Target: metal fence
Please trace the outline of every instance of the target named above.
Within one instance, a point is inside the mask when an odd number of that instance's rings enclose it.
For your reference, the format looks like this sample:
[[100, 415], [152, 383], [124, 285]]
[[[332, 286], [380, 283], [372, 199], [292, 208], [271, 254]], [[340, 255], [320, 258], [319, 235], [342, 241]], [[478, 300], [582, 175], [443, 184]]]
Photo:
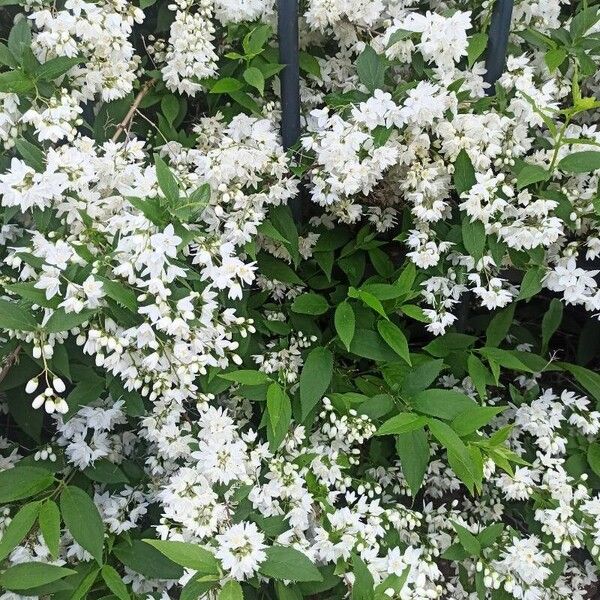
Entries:
[[[280, 63], [286, 65], [281, 72], [281, 100], [282, 108], [281, 131], [283, 146], [287, 149], [293, 146], [299, 139], [301, 132], [298, 21], [299, 12], [297, 0], [278, 0], [278, 34]], [[485, 61], [486, 72], [484, 79], [490, 86], [488, 93], [493, 94], [495, 83], [501, 75], [505, 66], [510, 26], [514, 0], [496, 0], [493, 10], [488, 35], [488, 42]], [[301, 222], [304, 214], [301, 195], [290, 203], [292, 212], [297, 223]]]

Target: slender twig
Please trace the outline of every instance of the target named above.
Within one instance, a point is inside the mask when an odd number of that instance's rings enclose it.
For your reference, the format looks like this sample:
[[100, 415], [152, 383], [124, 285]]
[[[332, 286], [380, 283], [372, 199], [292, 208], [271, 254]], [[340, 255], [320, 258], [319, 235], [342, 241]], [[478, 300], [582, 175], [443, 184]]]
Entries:
[[2, 382], [8, 373], [11, 368], [17, 360], [21, 350], [21, 346], [19, 344], [7, 357], [4, 365], [0, 373], [0, 382]]
[[142, 87], [135, 98], [133, 103], [126, 115], [119, 125], [117, 127], [111, 139], [112, 142], [116, 142], [124, 130], [128, 128], [141, 102], [145, 96], [150, 90], [155, 83], [156, 80], [152, 80], [147, 81]]

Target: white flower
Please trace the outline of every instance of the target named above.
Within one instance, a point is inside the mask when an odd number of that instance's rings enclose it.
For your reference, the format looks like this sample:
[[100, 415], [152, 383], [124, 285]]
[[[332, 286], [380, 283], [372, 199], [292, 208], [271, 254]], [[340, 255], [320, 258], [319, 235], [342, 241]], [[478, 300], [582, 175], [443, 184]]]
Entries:
[[242, 522], [231, 526], [223, 533], [215, 537], [218, 545], [215, 555], [221, 561], [223, 569], [227, 571], [232, 578], [240, 580], [252, 577], [260, 565], [266, 558], [264, 539], [264, 535], [259, 531], [254, 523]]

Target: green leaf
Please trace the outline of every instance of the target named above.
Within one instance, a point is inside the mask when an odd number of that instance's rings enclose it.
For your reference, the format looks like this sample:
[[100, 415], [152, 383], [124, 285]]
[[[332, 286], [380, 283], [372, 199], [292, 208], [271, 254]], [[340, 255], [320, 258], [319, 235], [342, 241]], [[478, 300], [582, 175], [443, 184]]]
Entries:
[[101, 566], [102, 559], [104, 540], [104, 528], [101, 516], [96, 506], [88, 494], [79, 487], [67, 486], [60, 495], [60, 510], [65, 524], [75, 541], [91, 554]]
[[303, 281], [298, 276], [284, 261], [278, 259], [267, 253], [262, 252], [257, 256], [257, 261], [259, 270], [266, 278], [283, 282], [283, 283], [303, 285]]
[[486, 425], [496, 416], [507, 407], [502, 406], [474, 406], [458, 414], [452, 421], [451, 426], [458, 435], [462, 437], [474, 432]]
[[23, 466], [17, 466], [0, 472], [0, 504], [5, 504], [30, 497], [48, 488], [54, 481], [53, 475], [47, 470], [41, 467]]
[[549, 172], [541, 166], [532, 164], [526, 164], [519, 172], [517, 176], [517, 189], [520, 190], [534, 183], [537, 183], [541, 181], [546, 181], [550, 176]]
[[478, 479], [477, 472], [469, 451], [456, 432], [450, 426], [443, 422], [436, 419], [431, 419], [428, 424], [429, 429], [433, 435], [438, 441], [447, 451], [448, 459], [450, 466], [462, 482], [472, 491]]
[[321, 78], [321, 72], [320, 65], [318, 61], [315, 57], [308, 53], [304, 51], [300, 51], [299, 56], [299, 65], [301, 70], [318, 78]]
[[300, 398], [302, 419], [305, 419], [322, 398], [329, 386], [332, 378], [333, 370], [333, 355], [328, 349], [321, 347], [316, 347], [308, 354], [300, 375]]
[[402, 433], [406, 433], [415, 429], [422, 428], [427, 421], [426, 418], [415, 413], [409, 413], [403, 412], [392, 417], [383, 423], [375, 433], [376, 436], [391, 435], [397, 435]]
[[401, 434], [396, 437], [396, 451], [399, 457], [405, 479], [411, 491], [413, 497], [415, 497], [421, 486], [428, 467], [430, 456], [430, 450], [428, 438], [425, 429], [421, 428]]
[[475, 172], [470, 158], [467, 152], [463, 148], [459, 153], [455, 161], [454, 166], [453, 180], [454, 186], [459, 196], [465, 192], [469, 191], [476, 181]]
[[452, 420], [458, 415], [471, 408], [477, 406], [473, 400], [463, 393], [447, 389], [428, 389], [417, 394], [413, 399], [412, 404], [415, 409], [425, 414], [441, 418], [447, 420]]
[[402, 29], [398, 29], [393, 32], [390, 36], [387, 46], [388, 49], [395, 44], [406, 39], [410, 38], [415, 32], [407, 30]]
[[39, 524], [42, 535], [52, 557], [55, 558], [58, 556], [60, 540], [60, 521], [61, 523], [59, 508], [53, 500], [49, 499], [42, 504], [39, 513]]
[[21, 17], [13, 26], [10, 31], [8, 39], [8, 48], [16, 60], [21, 63], [24, 51], [31, 48], [32, 39], [30, 26], [27, 18], [21, 15]]
[[34, 588], [54, 582], [70, 575], [78, 573], [71, 569], [43, 563], [39, 562], [23, 562], [10, 567], [0, 575], [0, 585], [6, 589], [12, 591], [19, 591]]
[[286, 580], [299, 582], [322, 581], [322, 577], [319, 571], [313, 563], [302, 553], [294, 548], [275, 545], [267, 548], [265, 552], [267, 556], [266, 560], [260, 565], [259, 572], [266, 577], [278, 580]]
[[589, 445], [587, 453], [587, 460], [592, 470], [596, 475], [600, 476], [600, 444], [595, 442], [594, 442]]
[[4, 299], [0, 299], [0, 328], [21, 331], [33, 331], [39, 326], [31, 314], [13, 302]]
[[351, 559], [352, 565], [352, 571], [354, 575], [354, 582], [352, 586], [351, 596], [351, 600], [372, 600], [374, 597], [374, 580], [372, 575], [364, 561], [358, 556], [358, 555], [353, 554]]
[[143, 575], [149, 579], [165, 579], [170, 580], [179, 579], [183, 574], [183, 568], [165, 556], [155, 548], [146, 543], [141, 540], [133, 540], [131, 544], [123, 543], [114, 547], [113, 553], [121, 563], [134, 571]]
[[45, 330], [49, 333], [57, 333], [69, 331], [74, 328], [79, 326], [88, 321], [97, 312], [94, 310], [83, 310], [78, 313], [71, 312], [67, 314], [61, 307], [53, 312], [44, 327]]
[[551, 338], [558, 328], [562, 320], [563, 312], [563, 304], [558, 298], [552, 299], [549, 307], [542, 320], [542, 355], [547, 351], [549, 342]]
[[268, 434], [269, 444], [272, 451], [276, 450], [280, 445], [287, 434], [289, 430], [292, 415], [290, 399], [283, 389], [277, 383], [272, 383], [267, 390], [267, 408], [269, 419], [269, 426], [267, 430]]
[[178, 98], [172, 94], [167, 94], [162, 98], [161, 103], [161, 112], [165, 117], [168, 123], [172, 125], [175, 120], [179, 114], [180, 106]]
[[395, 324], [390, 321], [384, 320], [379, 320], [377, 324], [377, 328], [381, 336], [390, 347], [407, 363], [411, 365], [410, 353], [407, 340], [403, 332]]
[[129, 481], [125, 474], [119, 466], [106, 459], [95, 460], [94, 465], [84, 469], [83, 472], [87, 477], [93, 481], [110, 484], [123, 483], [129, 483]]
[[262, 97], [263, 93], [264, 95], [265, 80], [262, 72], [258, 68], [254, 67], [248, 67], [243, 74], [244, 80], [251, 86], [257, 89]]
[[260, 53], [263, 49], [268, 39], [272, 32], [271, 26], [266, 24], [261, 24], [255, 28], [244, 37], [242, 44], [247, 55], [254, 55]]
[[569, 363], [560, 362], [556, 364], [570, 372], [576, 379], [578, 383], [598, 401], [600, 401], [600, 374], [583, 367]]
[[455, 333], [449, 330], [449, 332], [437, 337], [422, 348], [427, 352], [437, 358], [445, 358], [453, 352], [461, 352], [474, 344], [478, 340], [475, 336], [462, 333]]
[[367, 45], [359, 56], [356, 61], [356, 67], [360, 83], [366, 86], [369, 91], [372, 92], [377, 89], [383, 89], [386, 70], [388, 69], [389, 63], [383, 55], [379, 55], [370, 45]]
[[600, 152], [596, 151], [584, 151], [572, 153], [566, 156], [558, 163], [558, 168], [563, 171], [569, 173], [586, 173], [600, 169]]
[[484, 347], [479, 350], [480, 353], [490, 361], [494, 362], [507, 369], [528, 372], [534, 372], [531, 368], [519, 359], [513, 352], [491, 347]]
[[569, 29], [571, 36], [574, 40], [583, 36], [597, 23], [600, 18], [600, 14], [597, 6], [592, 6], [577, 13], [573, 18], [570, 24]]
[[367, 306], [383, 317], [387, 320], [388, 318], [387, 314], [383, 306], [380, 301], [376, 296], [369, 292], [362, 290], [357, 290], [351, 286], [348, 292], [348, 296], [351, 298], [359, 299]]
[[302, 294], [296, 297], [292, 303], [291, 308], [294, 312], [302, 314], [319, 315], [324, 314], [329, 308], [327, 300], [322, 296], [312, 292]]
[[336, 307], [334, 319], [335, 328], [338, 336], [348, 351], [349, 351], [355, 331], [355, 316], [354, 311], [349, 302], [343, 301]]
[[146, 539], [143, 541], [155, 548], [173, 562], [186, 568], [192, 569], [206, 575], [219, 575], [219, 563], [212, 553], [199, 545], [185, 542]]
[[164, 160], [157, 154], [155, 156], [155, 165], [158, 184], [169, 205], [176, 206], [179, 200], [179, 186], [170, 168]]
[[84, 61], [84, 57], [73, 57], [59, 56], [44, 63], [38, 67], [35, 73], [35, 77], [43, 81], [52, 81], [59, 78], [70, 70], [74, 66]]
[[486, 345], [492, 347], [499, 346], [506, 337], [509, 331], [513, 321], [515, 309], [515, 304], [513, 303], [506, 308], [496, 313], [490, 322], [486, 330]]
[[198, 600], [205, 597], [208, 592], [217, 586], [218, 581], [214, 580], [204, 581], [201, 578], [199, 579], [192, 578], [184, 585], [179, 596], [179, 600]]
[[462, 226], [462, 237], [465, 248], [469, 255], [476, 261], [480, 260], [483, 256], [486, 242], [485, 226], [482, 222], [477, 220], [471, 221], [468, 216], [463, 219]]
[[118, 303], [132, 312], [137, 313], [138, 306], [137, 299], [135, 292], [130, 288], [118, 281], [114, 281], [103, 277], [96, 277], [102, 284], [103, 290], [106, 295], [114, 300]]
[[239, 582], [234, 580], [228, 580], [223, 586], [220, 591], [218, 596], [218, 600], [243, 600], [243, 593], [242, 588]]
[[479, 556], [481, 552], [481, 546], [477, 538], [467, 529], [463, 526], [453, 521], [452, 524], [457, 533], [460, 542], [464, 549], [472, 556]]
[[505, 527], [503, 523], [493, 523], [487, 527], [482, 531], [477, 536], [482, 548], [486, 548], [492, 546], [496, 540], [502, 533]]
[[218, 94], [234, 92], [238, 91], [242, 89], [243, 85], [239, 80], [230, 77], [226, 77], [217, 81], [210, 89], [209, 93], [214, 94]]
[[523, 278], [517, 300], [525, 300], [534, 296], [540, 292], [542, 288], [542, 281], [545, 275], [545, 270], [541, 267], [534, 266], [528, 269]]
[[272, 382], [272, 379], [265, 372], [254, 370], [240, 370], [231, 372], [218, 374], [219, 378], [245, 385], [253, 386], [258, 385], [263, 385]]
[[561, 66], [567, 56], [567, 51], [563, 48], [558, 47], [547, 51], [544, 56], [544, 60], [548, 68], [551, 73]]
[[478, 32], [469, 38], [467, 49], [467, 55], [468, 63], [469, 67], [472, 67], [485, 50], [487, 46], [488, 39], [488, 35], [483, 32]]
[[119, 600], [131, 600], [126, 586], [118, 572], [110, 565], [104, 565], [101, 570], [102, 577], [107, 586], [113, 594], [119, 598]]
[[15, 141], [15, 146], [17, 150], [27, 164], [39, 172], [43, 172], [45, 168], [45, 159], [43, 151], [37, 146], [24, 138], [17, 138]]
[[39, 512], [40, 502], [32, 502], [23, 506], [12, 518], [8, 526], [6, 527], [0, 540], [0, 561], [4, 560], [16, 546], [20, 544], [30, 531], [34, 524]]
[[467, 360], [467, 367], [469, 375], [481, 399], [487, 399], [487, 393], [486, 389], [489, 371], [478, 357], [473, 354], [470, 354]]
[[80, 407], [85, 406], [98, 399], [105, 390], [105, 381], [97, 376], [90, 376], [79, 382], [66, 398], [69, 409], [67, 417], [72, 416]]
[[419, 392], [427, 388], [433, 383], [440, 373], [444, 365], [444, 361], [440, 359], [423, 362], [416, 366], [407, 374], [402, 383], [402, 394], [408, 396], [413, 396]]
[[0, 42], [0, 64], [7, 66], [12, 69], [17, 68], [19, 63], [16, 60], [6, 45]]

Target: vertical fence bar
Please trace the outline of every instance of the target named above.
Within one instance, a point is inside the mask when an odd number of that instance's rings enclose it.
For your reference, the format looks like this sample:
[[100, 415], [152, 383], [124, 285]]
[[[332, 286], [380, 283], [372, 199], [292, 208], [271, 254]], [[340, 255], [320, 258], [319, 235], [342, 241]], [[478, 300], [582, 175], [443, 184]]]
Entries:
[[483, 79], [492, 86], [488, 89], [488, 94], [494, 94], [494, 85], [502, 74], [505, 67], [509, 34], [514, 0], [496, 0], [494, 6], [489, 29], [485, 66], [486, 72]]
[[[495, 92], [495, 84], [502, 74], [505, 68], [509, 36], [514, 0], [496, 0], [494, 6], [490, 23], [486, 53], [484, 82], [491, 84], [486, 93], [492, 96]], [[463, 293], [457, 308], [457, 314], [456, 329], [460, 332], [465, 330], [469, 314], [469, 304], [468, 299]]]
[[[279, 59], [281, 64], [285, 65], [280, 74], [282, 119], [281, 120], [281, 132], [283, 145], [286, 150], [293, 146], [298, 140], [300, 136], [300, 89], [299, 66], [298, 13], [298, 0], [278, 0], [278, 29]], [[295, 222], [299, 224], [302, 219], [302, 203], [300, 195], [289, 202]]]

